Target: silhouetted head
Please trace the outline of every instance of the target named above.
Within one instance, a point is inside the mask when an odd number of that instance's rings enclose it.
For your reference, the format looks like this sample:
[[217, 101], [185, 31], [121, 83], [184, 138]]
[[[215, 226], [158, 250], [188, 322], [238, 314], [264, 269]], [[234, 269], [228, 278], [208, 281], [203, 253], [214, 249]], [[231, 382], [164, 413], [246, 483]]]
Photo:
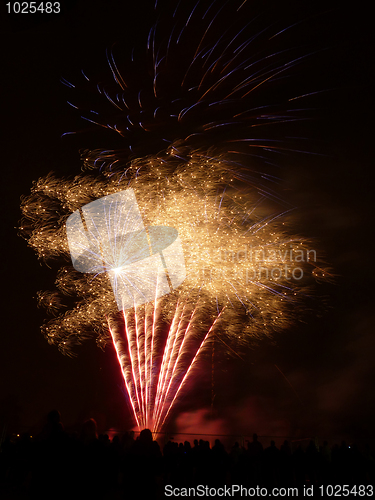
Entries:
[[57, 410], [53, 410], [49, 412], [47, 416], [47, 419], [49, 423], [55, 424], [60, 422], [61, 416], [60, 412]]
[[139, 439], [142, 443], [150, 443], [153, 441], [152, 432], [149, 430], [151, 429], [143, 429], [140, 434]]
[[96, 421], [92, 418], [90, 418], [83, 423], [81, 436], [84, 442], [89, 442], [94, 440], [97, 439], [97, 426]]

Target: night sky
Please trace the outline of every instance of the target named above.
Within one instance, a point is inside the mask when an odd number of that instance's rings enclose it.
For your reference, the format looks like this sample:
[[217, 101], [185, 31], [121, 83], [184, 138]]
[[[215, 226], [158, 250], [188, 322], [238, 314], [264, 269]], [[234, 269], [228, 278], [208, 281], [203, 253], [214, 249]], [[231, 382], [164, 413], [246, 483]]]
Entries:
[[[374, 128], [373, 121], [374, 57], [370, 8], [357, 1], [354, 12], [332, 1], [301, 7], [299, 2], [286, 2], [280, 10], [286, 26], [289, 19], [309, 19], [290, 32], [290, 43], [296, 47], [310, 37], [310, 47], [316, 45], [318, 53], [296, 73], [294, 84], [303, 91], [324, 90], [310, 103], [316, 110], [313, 120], [301, 126], [312, 150], [319, 154], [292, 155], [282, 162], [279, 192], [298, 208], [297, 231], [316, 240], [335, 276], [334, 283], [317, 286], [315, 304], [291, 329], [259, 344], [239, 358], [218, 361], [215, 368], [214, 409], [211, 414], [211, 365], [207, 364], [205, 373], [182, 401], [177, 425], [180, 430], [252, 435], [253, 431], [264, 436], [281, 436], [359, 439], [375, 438], [373, 426], [375, 413], [374, 275], [372, 250], [373, 220], [373, 158]], [[79, 148], [96, 147], [101, 131], [60, 138], [64, 132], [88, 127], [66, 103], [66, 90], [60, 82], [61, 77], [74, 81], [80, 77], [80, 69], [94, 69], [108, 81], [111, 77], [106, 65], [105, 49], [118, 41], [131, 45], [145, 39], [153, 19], [151, 2], [139, 2], [138, 7], [123, 5], [132, 2], [84, 0], [66, 3], [63, 14], [47, 20], [7, 15], [3, 3], [1, 9], [1, 75], [2, 144], [1, 151], [2, 219], [2, 326], [0, 356], [0, 426], [7, 424], [9, 430], [38, 430], [49, 409], [60, 409], [63, 423], [68, 427], [94, 416], [101, 430], [130, 428], [131, 422], [124, 400], [122, 380], [113, 349], [109, 346], [104, 353], [90, 340], [79, 347], [75, 358], [65, 357], [46, 341], [39, 331], [46, 313], [36, 307], [37, 290], [52, 289], [56, 271], [40, 263], [25, 241], [16, 235], [20, 212], [20, 196], [28, 194], [33, 181], [53, 170], [59, 176], [79, 174], [81, 167]], [[274, 19], [273, 2], [252, 2], [257, 7]]]

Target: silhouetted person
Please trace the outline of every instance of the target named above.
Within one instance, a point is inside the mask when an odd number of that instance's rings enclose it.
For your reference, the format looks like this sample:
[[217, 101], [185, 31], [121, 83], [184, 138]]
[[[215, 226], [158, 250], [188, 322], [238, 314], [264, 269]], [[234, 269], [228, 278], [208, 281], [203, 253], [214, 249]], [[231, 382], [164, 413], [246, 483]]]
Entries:
[[292, 456], [292, 462], [296, 480], [296, 484], [299, 485], [305, 484], [305, 454], [303, 450], [301, 445], [299, 445], [297, 449], [295, 451]]
[[250, 458], [257, 460], [261, 458], [263, 452], [263, 448], [262, 444], [258, 441], [258, 436], [254, 432], [253, 437], [253, 441], [248, 443], [248, 454]]
[[280, 452], [276, 446], [274, 441], [272, 440], [269, 447], [264, 450], [263, 459], [263, 473], [266, 485], [272, 487], [279, 485], [280, 477]]
[[80, 487], [80, 492], [81, 498], [85, 495], [91, 499], [101, 499], [107, 486], [108, 476], [107, 463], [105, 453], [105, 447], [103, 443], [99, 441], [98, 437], [96, 420], [90, 418], [83, 423], [80, 436], [80, 459], [79, 476], [78, 480]]
[[153, 441], [152, 432], [148, 429], [143, 429], [138, 438], [134, 443], [129, 453], [129, 466], [128, 471], [125, 471], [124, 478], [124, 490], [125, 498], [139, 498], [143, 497], [152, 499], [156, 496], [158, 481], [161, 471], [161, 463], [162, 455], [157, 441]]
[[81, 433], [80, 439], [83, 444], [87, 445], [94, 442], [98, 440], [97, 427], [96, 421], [94, 419], [90, 418], [83, 423]]
[[236, 441], [230, 452], [231, 473], [232, 483], [235, 484], [241, 484], [241, 475], [244, 471], [244, 463], [243, 459], [245, 452], [244, 448], [240, 446]]
[[250, 484], [258, 484], [259, 482], [261, 469], [263, 450], [263, 446], [258, 440], [258, 436], [254, 433], [252, 442], [248, 442], [247, 453], [248, 465]]
[[319, 461], [318, 451], [314, 441], [310, 440], [309, 444], [306, 450], [305, 456], [306, 470], [308, 477], [312, 483], [316, 482], [318, 473]]
[[330, 482], [331, 465], [332, 461], [331, 454], [331, 450], [329, 446], [327, 441], [324, 441], [323, 445], [320, 450], [320, 477], [321, 481], [325, 484], [329, 484]]
[[294, 483], [295, 478], [294, 477], [292, 461], [292, 453], [291, 448], [288, 441], [286, 439], [280, 448], [280, 484], [287, 486]]
[[226, 474], [229, 467], [229, 456], [220, 440], [216, 439], [211, 451], [212, 461], [212, 478], [215, 485], [223, 484], [223, 481], [225, 481]]
[[36, 437], [37, 441], [50, 441], [63, 438], [64, 432], [64, 428], [61, 422], [61, 417], [60, 412], [56, 410], [53, 410], [48, 413], [47, 417], [47, 421], [43, 428], [42, 432]]
[[68, 438], [60, 419], [60, 413], [56, 410], [51, 410], [47, 416], [47, 421], [43, 428], [42, 432], [36, 437], [35, 442], [34, 455], [31, 467], [31, 483], [30, 490], [32, 499], [52, 499], [57, 500], [66, 498], [67, 492], [69, 490], [71, 474], [71, 465], [69, 462], [70, 451]]

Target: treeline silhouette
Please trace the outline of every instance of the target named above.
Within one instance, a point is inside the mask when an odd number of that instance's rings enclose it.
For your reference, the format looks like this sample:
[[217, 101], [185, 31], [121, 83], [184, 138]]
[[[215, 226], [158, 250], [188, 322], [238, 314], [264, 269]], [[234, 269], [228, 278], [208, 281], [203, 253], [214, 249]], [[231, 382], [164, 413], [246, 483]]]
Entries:
[[149, 429], [144, 429], [136, 439], [133, 432], [113, 436], [112, 441], [106, 433], [98, 436], [96, 422], [92, 418], [84, 422], [80, 433], [67, 433], [61, 424], [59, 411], [51, 411], [41, 433], [32, 439], [28, 434], [4, 438], [0, 451], [0, 498], [6, 500], [61, 500], [70, 498], [108, 500], [145, 498], [150, 499], [164, 498], [164, 485], [187, 488], [202, 485], [219, 488], [224, 486], [241, 485], [247, 488], [261, 486], [269, 488], [314, 485], [370, 485], [375, 483], [375, 455], [368, 444], [360, 451], [356, 445], [349, 446], [344, 442], [332, 447], [325, 441], [319, 448], [312, 440], [304, 450], [300, 444], [293, 452], [287, 440], [278, 448], [273, 440], [267, 447], [263, 446], [255, 433], [245, 447], [236, 442], [227, 450], [218, 438], [212, 447], [204, 440], [180, 443], [169, 441], [161, 448]]

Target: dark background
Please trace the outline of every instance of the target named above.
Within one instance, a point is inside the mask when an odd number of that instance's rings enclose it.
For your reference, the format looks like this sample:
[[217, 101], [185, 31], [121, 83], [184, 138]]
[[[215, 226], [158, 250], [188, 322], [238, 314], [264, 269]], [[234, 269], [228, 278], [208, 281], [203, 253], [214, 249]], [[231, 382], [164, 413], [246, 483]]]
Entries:
[[[297, 45], [309, 37], [320, 50], [309, 65], [305, 63], [295, 81], [296, 87], [325, 90], [315, 101], [319, 118], [305, 125], [303, 133], [312, 138], [320, 155], [291, 156], [288, 166], [283, 167], [280, 189], [298, 209], [300, 229], [306, 234], [317, 239], [336, 275], [335, 283], [318, 287], [317, 293], [327, 305], [318, 318], [313, 310], [290, 330], [262, 342], [242, 358], [232, 359], [215, 367], [214, 404], [211, 411], [211, 367], [209, 362], [196, 384], [180, 404], [176, 426], [182, 431], [238, 434], [285, 435], [297, 437], [315, 436], [332, 439], [373, 439], [375, 364], [373, 270], [373, 158], [374, 128], [373, 121], [374, 57], [370, 8], [358, 1], [352, 10], [332, 2], [302, 2], [268, 2], [253, 2], [256, 8], [286, 20], [299, 18], [308, 20], [290, 32], [290, 42]], [[146, 37], [153, 19], [151, 2], [90, 1], [63, 2], [63, 13], [53, 18], [7, 15], [5, 4], [1, 4], [1, 114], [2, 260], [0, 367], [0, 423], [11, 431], [28, 430], [37, 431], [48, 411], [55, 408], [60, 410], [64, 424], [69, 427], [91, 417], [97, 419], [100, 430], [127, 429], [131, 426], [118, 365], [112, 347], [100, 352], [93, 340], [80, 347], [75, 358], [65, 357], [45, 341], [39, 330], [46, 313], [36, 308], [36, 290], [53, 288], [55, 273], [39, 263], [33, 252], [17, 234], [20, 212], [20, 196], [28, 194], [33, 181], [53, 170], [59, 176], [78, 174], [81, 166], [78, 150], [83, 147], [96, 147], [94, 135], [61, 136], [64, 132], [86, 127], [66, 103], [60, 77], [75, 81], [82, 69], [95, 68], [110, 80], [105, 58], [105, 49], [118, 39], [133, 46]]]

